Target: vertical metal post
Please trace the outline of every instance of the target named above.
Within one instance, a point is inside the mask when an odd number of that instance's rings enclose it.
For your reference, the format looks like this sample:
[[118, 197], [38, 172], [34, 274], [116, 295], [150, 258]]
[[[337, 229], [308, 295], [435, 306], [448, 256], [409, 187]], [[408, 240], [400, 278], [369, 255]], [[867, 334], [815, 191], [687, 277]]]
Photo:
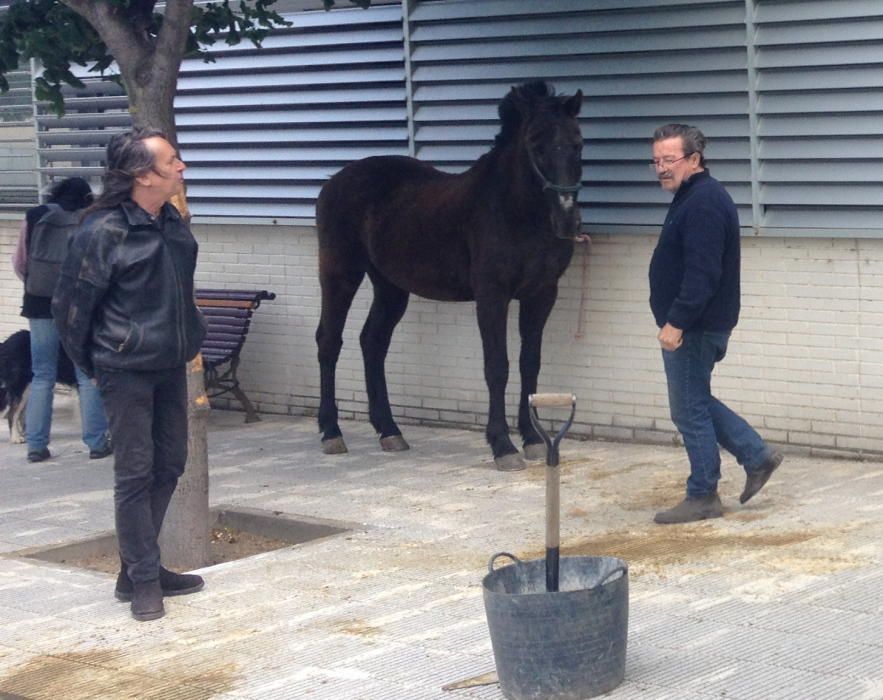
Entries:
[[416, 129], [414, 121], [414, 92], [411, 56], [411, 22], [410, 18], [414, 0], [402, 0], [403, 44], [405, 79], [407, 125], [408, 139], [408, 152], [411, 157], [416, 157]]
[[759, 137], [758, 94], [757, 73], [755, 63], [756, 58], [755, 35], [756, 30], [754, 21], [756, 0], [745, 0], [746, 13], [745, 22], [746, 35], [748, 103], [750, 162], [752, 218], [752, 227], [754, 235], [759, 235], [762, 225], [763, 214], [761, 201]]
[[36, 60], [32, 58], [29, 63], [31, 90], [31, 96], [34, 132], [34, 137], [35, 173], [37, 189], [37, 200], [39, 204], [44, 204], [44, 194], [43, 179], [41, 168], [41, 159], [39, 151], [40, 147], [39, 131], [38, 110], [36, 95], [35, 79], [37, 70], [37, 64]]

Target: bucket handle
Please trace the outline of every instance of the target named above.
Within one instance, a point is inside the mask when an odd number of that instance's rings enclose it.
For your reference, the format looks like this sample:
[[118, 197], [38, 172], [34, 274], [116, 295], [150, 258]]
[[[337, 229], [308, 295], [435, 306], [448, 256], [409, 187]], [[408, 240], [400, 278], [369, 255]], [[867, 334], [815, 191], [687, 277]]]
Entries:
[[603, 577], [599, 583], [589, 589], [590, 590], [595, 590], [605, 585], [611, 578], [614, 574], [621, 573], [625, 576], [627, 575], [628, 569], [627, 565], [620, 565], [614, 568]]
[[495, 569], [494, 568], [495, 561], [500, 557], [506, 557], [510, 559], [517, 565], [522, 563], [520, 559], [514, 555], [508, 552], [499, 552], [491, 556], [488, 563], [488, 569], [490, 574], [494, 573]]

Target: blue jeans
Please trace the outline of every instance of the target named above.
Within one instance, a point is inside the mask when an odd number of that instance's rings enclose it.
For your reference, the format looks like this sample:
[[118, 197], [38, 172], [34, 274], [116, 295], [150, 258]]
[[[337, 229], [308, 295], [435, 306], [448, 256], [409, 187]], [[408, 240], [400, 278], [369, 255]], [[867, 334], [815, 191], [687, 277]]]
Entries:
[[670, 412], [672, 420], [682, 436], [690, 463], [691, 472], [686, 485], [687, 497], [698, 498], [715, 493], [720, 476], [720, 458], [718, 444], [735, 456], [746, 472], [757, 470], [773, 452], [750, 425], [711, 394], [711, 376], [715, 364], [725, 357], [730, 332], [708, 332], [697, 331], [684, 333], [682, 345], [675, 351], [662, 351], [668, 386]]
[[115, 519], [120, 555], [132, 582], [141, 583], [156, 580], [160, 574], [160, 553], [158, 538], [168, 506], [180, 477], [184, 471], [188, 452], [186, 367], [182, 366], [173, 369], [153, 371], [114, 371], [96, 370], [99, 388], [109, 415], [114, 444], [114, 489]]
[[[60, 346], [58, 333], [52, 319], [29, 319], [32, 369], [33, 375], [25, 416], [26, 437], [29, 451], [38, 451], [49, 446], [54, 390], [56, 382]], [[108, 425], [98, 389], [83, 371], [75, 367], [78, 388], [83, 442], [92, 450], [102, 449], [106, 445]]]

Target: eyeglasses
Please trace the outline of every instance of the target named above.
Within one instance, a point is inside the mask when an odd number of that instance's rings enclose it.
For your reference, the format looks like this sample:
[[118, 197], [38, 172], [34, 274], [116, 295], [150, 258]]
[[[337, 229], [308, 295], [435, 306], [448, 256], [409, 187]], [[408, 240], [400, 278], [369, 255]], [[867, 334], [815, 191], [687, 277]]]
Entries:
[[691, 156], [693, 153], [688, 153], [681, 157], [676, 159], [667, 158], [665, 159], [653, 159], [648, 163], [648, 167], [654, 172], [660, 168], [666, 171], [668, 170], [677, 163]]

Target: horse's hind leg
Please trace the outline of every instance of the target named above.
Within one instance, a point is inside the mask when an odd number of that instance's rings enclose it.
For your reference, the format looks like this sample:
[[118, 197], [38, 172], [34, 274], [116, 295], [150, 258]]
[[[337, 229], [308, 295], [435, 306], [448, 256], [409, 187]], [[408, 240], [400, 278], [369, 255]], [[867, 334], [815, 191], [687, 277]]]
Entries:
[[519, 366], [521, 378], [521, 393], [519, 407], [518, 427], [523, 439], [524, 456], [530, 460], [546, 459], [546, 448], [541, 438], [531, 423], [529, 415], [528, 396], [536, 392], [538, 377], [541, 365], [541, 350], [543, 330], [557, 297], [557, 287], [550, 287], [521, 302], [519, 312], [519, 328], [521, 339]]
[[326, 454], [345, 453], [347, 449], [339, 427], [335, 393], [335, 378], [336, 366], [343, 343], [342, 334], [348, 312], [355, 294], [364, 276], [364, 268], [360, 254], [346, 255], [334, 249], [320, 248], [319, 272], [322, 295], [322, 303], [320, 319], [316, 334], [320, 372], [320, 405], [318, 415], [319, 428], [322, 433], [322, 447]]
[[374, 298], [360, 337], [364, 361], [369, 407], [369, 420], [380, 436], [380, 444], [385, 451], [401, 451], [409, 448], [392, 416], [389, 400], [385, 375], [385, 361], [394, 329], [406, 311], [409, 296], [407, 292], [391, 284], [373, 269], [368, 269], [374, 288]]

